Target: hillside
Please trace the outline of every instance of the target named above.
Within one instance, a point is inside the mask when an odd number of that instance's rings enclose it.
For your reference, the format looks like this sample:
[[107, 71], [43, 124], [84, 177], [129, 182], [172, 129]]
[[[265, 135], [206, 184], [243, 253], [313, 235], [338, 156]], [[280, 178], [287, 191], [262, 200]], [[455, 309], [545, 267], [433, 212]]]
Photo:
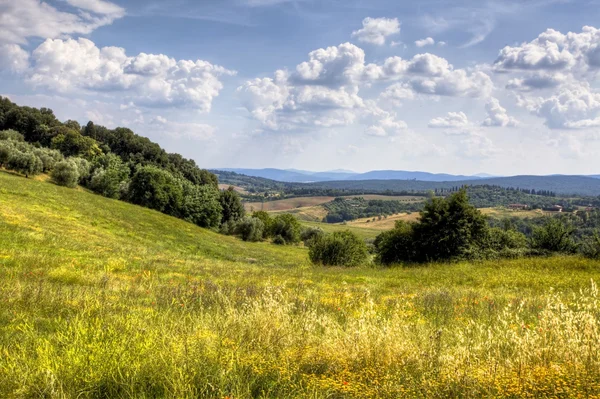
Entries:
[[596, 263], [576, 257], [562, 257], [430, 265], [408, 268], [326, 268], [309, 266], [305, 248], [242, 242], [149, 209], [95, 195], [81, 188], [69, 189], [51, 184], [43, 175], [29, 180], [0, 170], [0, 397], [101, 398], [123, 397], [284, 398], [379, 398], [460, 396], [465, 397], [531, 397], [560, 389], [568, 397], [600, 394], [598, 305], [589, 281], [599, 277]]

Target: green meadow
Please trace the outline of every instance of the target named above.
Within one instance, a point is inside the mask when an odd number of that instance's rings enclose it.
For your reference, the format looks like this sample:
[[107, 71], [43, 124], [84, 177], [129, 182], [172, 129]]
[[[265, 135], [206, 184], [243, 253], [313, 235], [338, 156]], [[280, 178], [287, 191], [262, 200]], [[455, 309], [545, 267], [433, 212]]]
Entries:
[[600, 304], [596, 284], [600, 276], [599, 263], [574, 256], [383, 268], [370, 264], [350, 269], [311, 266], [305, 247], [250, 243], [216, 233], [148, 209], [95, 195], [85, 190], [60, 187], [42, 179], [34, 180], [0, 171], [0, 398], [461, 398], [500, 397], [586, 398], [600, 397]]

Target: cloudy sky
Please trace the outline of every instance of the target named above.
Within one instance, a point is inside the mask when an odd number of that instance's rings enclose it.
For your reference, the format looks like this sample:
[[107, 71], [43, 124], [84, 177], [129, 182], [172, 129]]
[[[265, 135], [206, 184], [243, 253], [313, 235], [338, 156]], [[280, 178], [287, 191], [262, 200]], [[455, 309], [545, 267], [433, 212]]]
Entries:
[[347, 169], [355, 170], [396, 169], [469, 174], [484, 172], [495, 174], [600, 174], [600, 5], [598, 1], [538, 0], [426, 0], [411, 2], [392, 0], [73, 0], [0, 0], [0, 94], [22, 105], [52, 108], [60, 119], [90, 120], [108, 127], [124, 126], [161, 144], [168, 150], [195, 159], [201, 167], [272, 167], [316, 170]]

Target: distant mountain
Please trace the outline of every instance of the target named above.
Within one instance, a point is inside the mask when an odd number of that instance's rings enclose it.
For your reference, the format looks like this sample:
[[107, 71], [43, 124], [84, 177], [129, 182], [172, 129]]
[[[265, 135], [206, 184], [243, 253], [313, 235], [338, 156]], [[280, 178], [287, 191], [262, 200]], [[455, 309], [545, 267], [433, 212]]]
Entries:
[[407, 171], [385, 170], [372, 171], [364, 173], [359, 173], [343, 170], [338, 170], [322, 172], [316, 172], [294, 169], [283, 170], [274, 168], [258, 169], [230, 168], [223, 168], [218, 170], [240, 173], [244, 175], [265, 178], [285, 182], [294, 182], [301, 183], [352, 180], [401, 180], [438, 181], [452, 181], [475, 180], [481, 178], [477, 176], [471, 176], [444, 174], [438, 174], [416, 171]]

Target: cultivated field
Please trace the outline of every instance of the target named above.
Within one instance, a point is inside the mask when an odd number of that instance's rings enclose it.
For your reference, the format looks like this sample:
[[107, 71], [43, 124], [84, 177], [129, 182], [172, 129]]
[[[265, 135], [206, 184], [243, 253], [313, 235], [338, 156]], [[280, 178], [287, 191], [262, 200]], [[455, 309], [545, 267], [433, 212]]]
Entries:
[[[314, 196], [312, 197], [298, 197], [272, 201], [258, 202], [248, 202], [244, 204], [247, 211], [253, 211], [263, 210], [268, 212], [275, 211], [283, 211], [306, 207], [313, 207], [333, 201], [336, 197], [326, 196]], [[361, 195], [359, 196], [344, 196], [341, 198], [354, 198], [359, 197], [368, 200], [396, 200], [414, 202], [424, 201], [424, 197], [412, 196], [396, 196], [374, 195]]]
[[306, 249], [262, 243], [252, 244], [211, 232], [160, 213], [87, 193], [0, 172], [0, 398], [116, 398], [361, 398], [600, 397], [600, 303], [594, 282], [600, 278], [599, 263], [574, 256], [471, 263], [441, 264], [383, 269], [367, 265], [352, 269], [312, 267], [308, 262]]

